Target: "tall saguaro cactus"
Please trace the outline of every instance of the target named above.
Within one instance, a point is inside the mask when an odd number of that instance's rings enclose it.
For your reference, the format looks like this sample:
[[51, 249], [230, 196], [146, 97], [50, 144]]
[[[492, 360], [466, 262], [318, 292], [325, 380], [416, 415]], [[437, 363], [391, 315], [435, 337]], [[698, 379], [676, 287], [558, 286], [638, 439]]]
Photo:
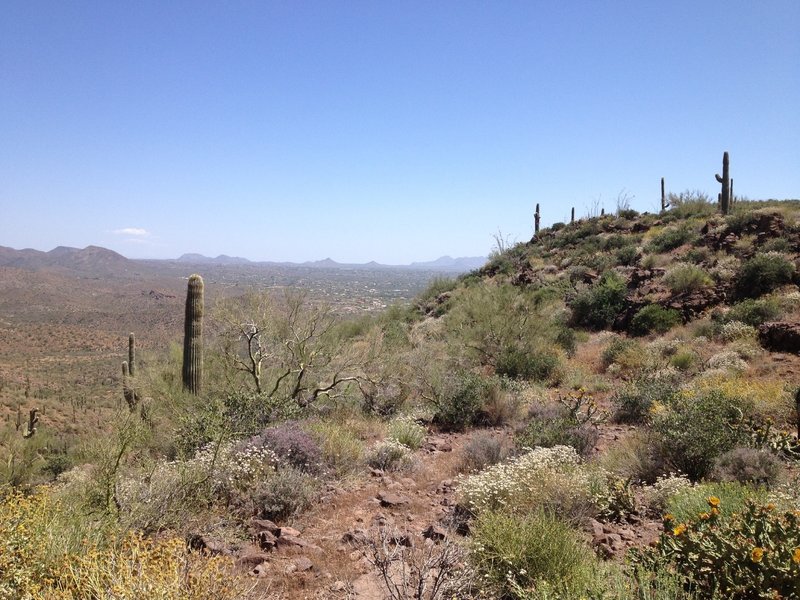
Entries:
[[540, 206], [538, 202], [536, 205], [536, 210], [534, 216], [534, 235], [538, 235], [540, 228]]
[[718, 173], [715, 176], [716, 180], [721, 184], [722, 188], [718, 198], [719, 198], [720, 211], [723, 215], [727, 215], [729, 213], [731, 205], [731, 181], [729, 175], [729, 155], [726, 150], [723, 155], [723, 173], [721, 177]]
[[661, 210], [664, 211], [669, 207], [669, 204], [666, 197], [665, 188], [665, 179], [663, 176], [661, 179]]
[[135, 336], [133, 332], [129, 333], [128, 364], [128, 372], [131, 377], [135, 376]]
[[202, 324], [204, 308], [204, 282], [200, 275], [194, 274], [189, 277], [185, 311], [185, 321], [183, 367], [182, 377], [184, 389], [196, 395], [201, 392], [202, 382], [203, 357], [202, 338]]
[[575, 221], [575, 209], [576, 208], [572, 207], [571, 212], [571, 218], [570, 223], [574, 223]]

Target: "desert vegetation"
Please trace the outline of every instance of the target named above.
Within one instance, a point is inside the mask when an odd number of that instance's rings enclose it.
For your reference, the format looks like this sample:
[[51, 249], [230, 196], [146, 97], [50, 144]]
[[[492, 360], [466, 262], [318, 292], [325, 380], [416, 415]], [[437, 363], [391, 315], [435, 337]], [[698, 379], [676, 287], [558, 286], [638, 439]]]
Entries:
[[[457, 278], [435, 280], [416, 298], [373, 314], [343, 315], [320, 297], [297, 288], [259, 289], [202, 299], [202, 279], [191, 277], [186, 295], [184, 349], [177, 329], [169, 345], [136, 348], [140, 335], [119, 337], [118, 354], [127, 358], [98, 436], [83, 431], [65, 448], [41, 398], [30, 397], [0, 435], [0, 598], [355, 598], [644, 599], [800, 598], [800, 271], [800, 201], [750, 202], [732, 197], [726, 153], [719, 205], [698, 192], [664, 195], [660, 214], [639, 214], [627, 208], [541, 229], [538, 205], [534, 239], [496, 252], [483, 268]], [[180, 323], [182, 297], [172, 304]]]

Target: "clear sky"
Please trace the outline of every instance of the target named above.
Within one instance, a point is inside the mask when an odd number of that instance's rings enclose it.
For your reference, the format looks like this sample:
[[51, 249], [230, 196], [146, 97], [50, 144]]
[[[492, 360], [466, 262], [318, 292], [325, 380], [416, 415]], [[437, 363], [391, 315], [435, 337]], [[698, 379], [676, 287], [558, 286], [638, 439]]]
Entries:
[[513, 242], [531, 238], [533, 205], [541, 202], [544, 224], [568, 219], [571, 205], [580, 216], [599, 204], [612, 211], [621, 192], [640, 210], [657, 210], [662, 175], [670, 192], [696, 188], [716, 199], [723, 150], [729, 150], [736, 193], [755, 199], [800, 197], [800, 0], [544, 1], [218, 1], [66, 1], [4, 0], [0, 4], [0, 245], [48, 250], [58, 245], [110, 247], [129, 257], [171, 258], [186, 252], [242, 256], [255, 260], [311, 260], [329, 257], [339, 261], [396, 263], [488, 253], [498, 230]]

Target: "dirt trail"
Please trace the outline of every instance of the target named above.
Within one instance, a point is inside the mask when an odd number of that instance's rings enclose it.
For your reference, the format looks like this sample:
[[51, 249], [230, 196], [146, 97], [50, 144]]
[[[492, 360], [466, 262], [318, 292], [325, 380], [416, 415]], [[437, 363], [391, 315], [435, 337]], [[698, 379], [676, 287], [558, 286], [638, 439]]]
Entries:
[[365, 535], [373, 535], [381, 526], [407, 534], [411, 544], [425, 544], [423, 533], [430, 525], [441, 527], [440, 521], [455, 503], [455, 487], [453, 479], [461, 445], [470, 434], [438, 434], [429, 436], [423, 447], [415, 453], [418, 465], [411, 473], [387, 473], [372, 471], [369, 475], [336, 487], [329, 487], [314, 508], [299, 517], [293, 524], [304, 544], [281, 548], [269, 554], [269, 560], [254, 570], [260, 574], [257, 592], [261, 597], [295, 599], [348, 598], [364, 600], [383, 600], [385, 596], [380, 585], [379, 574], [364, 557], [358, 542]]

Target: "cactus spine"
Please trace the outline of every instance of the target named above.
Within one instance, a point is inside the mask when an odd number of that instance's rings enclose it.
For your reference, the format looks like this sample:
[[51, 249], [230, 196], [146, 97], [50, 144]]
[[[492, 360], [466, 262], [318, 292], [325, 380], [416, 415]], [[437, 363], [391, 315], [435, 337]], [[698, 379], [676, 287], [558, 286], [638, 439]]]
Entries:
[[203, 355], [202, 340], [202, 324], [204, 305], [204, 284], [201, 275], [194, 274], [189, 277], [185, 311], [185, 332], [184, 339], [183, 372], [182, 376], [184, 389], [196, 395], [201, 392], [202, 382]]
[[540, 228], [540, 206], [538, 202], [536, 205], [536, 210], [534, 216], [534, 235], [538, 235]]
[[726, 150], [723, 155], [723, 173], [721, 177], [718, 173], [715, 176], [716, 180], [722, 185], [721, 192], [718, 197], [721, 214], [726, 215], [729, 213], [731, 204], [731, 181], [729, 175], [729, 155]]

